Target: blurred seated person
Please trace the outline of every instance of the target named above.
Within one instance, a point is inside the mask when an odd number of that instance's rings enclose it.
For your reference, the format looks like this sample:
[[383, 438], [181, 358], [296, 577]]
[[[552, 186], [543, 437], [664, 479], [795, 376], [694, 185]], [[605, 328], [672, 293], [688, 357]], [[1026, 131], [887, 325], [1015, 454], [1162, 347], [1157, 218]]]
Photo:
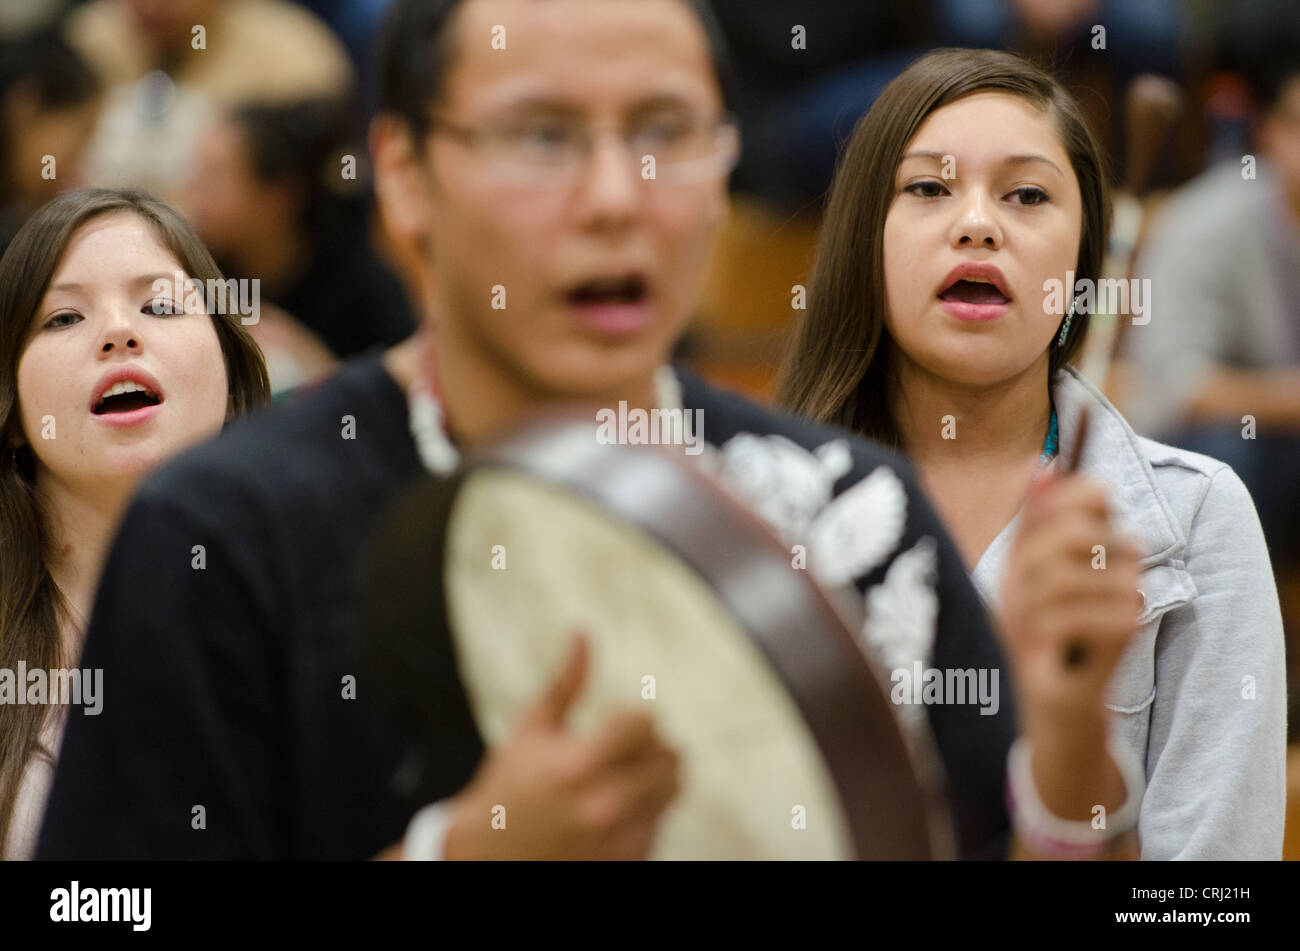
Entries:
[[739, 79], [736, 102], [745, 144], [734, 180], [735, 189], [792, 211], [817, 200], [830, 186], [838, 146], [887, 83], [932, 44], [933, 22], [924, 4], [890, 0], [867, 4], [846, 3], [840, 0], [712, 0], [733, 57]]
[[[282, 106], [246, 105], [215, 126], [199, 143], [197, 170], [183, 201], [186, 212], [227, 275], [260, 279], [260, 301], [278, 306], [313, 335], [337, 358], [347, 358], [379, 345], [388, 346], [404, 340], [414, 330], [415, 318], [401, 283], [376, 255], [368, 240], [367, 209], [361, 197], [342, 193], [345, 186], [357, 186], [357, 180], [343, 178], [344, 155], [364, 156], [363, 146], [349, 147], [345, 111], [334, 103], [316, 100]], [[277, 360], [268, 353], [268, 363], [276, 377]]]
[[[1176, 77], [1180, 67], [1182, 40], [1187, 27], [1187, 14], [1180, 0], [1144, 0], [1140, 4], [1121, 0], [934, 0], [934, 11], [946, 41], [965, 47], [1012, 47], [1029, 51], [1059, 47], [1095, 50], [1104, 54], [1121, 75], [1130, 76], [1150, 72]], [[1104, 47], [1094, 47], [1094, 39], [1098, 25], [1106, 30]]]
[[1279, 576], [1300, 561], [1300, 529], [1295, 498], [1300, 479], [1300, 52], [1300, 43], [1292, 48], [1290, 62], [1269, 68], [1261, 86], [1265, 106], [1256, 128], [1257, 152], [1216, 165], [1172, 196], [1162, 208], [1138, 263], [1137, 276], [1151, 279], [1150, 323], [1131, 328], [1126, 343], [1135, 372], [1130, 414], [1139, 432], [1228, 462], [1246, 483], [1254, 498]]
[[144, 187], [173, 202], [191, 170], [195, 142], [217, 115], [243, 102], [286, 102], [308, 97], [341, 96], [352, 88], [353, 76], [345, 49], [324, 24], [301, 6], [281, 0], [92, 0], [70, 13], [66, 27], [67, 40], [86, 58], [109, 91], [97, 130], [88, 147], [87, 178], [94, 185]]
[[94, 125], [100, 87], [86, 62], [53, 30], [37, 34], [9, 39], [0, 45], [0, 254], [33, 211], [60, 192], [77, 186], [80, 175], [80, 163], [84, 142]]

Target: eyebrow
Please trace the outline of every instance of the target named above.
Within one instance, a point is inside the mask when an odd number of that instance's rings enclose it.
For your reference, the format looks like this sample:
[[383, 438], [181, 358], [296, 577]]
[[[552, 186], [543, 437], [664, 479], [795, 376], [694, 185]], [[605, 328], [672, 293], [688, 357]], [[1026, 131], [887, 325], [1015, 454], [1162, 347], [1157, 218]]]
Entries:
[[1028, 154], [1012, 156], [1005, 160], [1004, 164], [1044, 163], [1053, 168], [1056, 172], [1064, 177], [1064, 174], [1059, 166], [1046, 157], [1038, 154]]
[[[1003, 164], [1045, 163], [1050, 166], [1059, 174], [1064, 177], [1062, 169], [1045, 156], [1038, 154], [1023, 154], [1010, 156], [1003, 160]], [[925, 158], [940, 161], [944, 158], [944, 154], [938, 152], [926, 150], [918, 150], [904, 154], [899, 162], [912, 158]]]
[[[131, 287], [146, 285], [151, 286], [161, 280], [172, 284], [175, 280], [175, 273], [155, 272], [136, 276], [128, 281]], [[85, 290], [85, 285], [77, 282], [64, 282], [50, 287], [48, 291], [65, 291], [78, 292]]]
[[[577, 118], [583, 116], [586, 111], [583, 107], [568, 101], [543, 95], [534, 95], [500, 105], [496, 111], [506, 115], [525, 115], [539, 113], [560, 114]], [[657, 93], [638, 100], [627, 107], [626, 114], [636, 116], [667, 109], [690, 109], [694, 105], [685, 97], [676, 93]]]
[[639, 101], [629, 109], [630, 114], [637, 115], [662, 110], [691, 108], [692, 104], [686, 99], [678, 94], [668, 93], [661, 93]]
[[564, 114], [576, 116], [581, 114], [581, 110], [569, 103], [559, 99], [536, 95], [498, 104], [492, 111], [502, 114], [515, 115], [524, 115], [538, 113]]

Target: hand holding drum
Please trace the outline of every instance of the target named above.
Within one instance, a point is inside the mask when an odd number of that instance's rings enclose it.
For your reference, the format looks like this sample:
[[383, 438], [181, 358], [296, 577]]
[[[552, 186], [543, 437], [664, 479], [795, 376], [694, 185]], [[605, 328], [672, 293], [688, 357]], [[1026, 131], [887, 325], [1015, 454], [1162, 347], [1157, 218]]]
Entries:
[[920, 728], [904, 737], [883, 684], [851, 633], [861, 627], [860, 598], [825, 590], [790, 562], [787, 549], [767, 527], [689, 460], [657, 447], [600, 445], [587, 416], [538, 422], [468, 455], [454, 475], [418, 481], [382, 518], [368, 566], [367, 613], [376, 678], [409, 725], [430, 780], [417, 794], [430, 802], [452, 795], [446, 856], [711, 859], [871, 858], [918, 859], [951, 855], [954, 840], [931, 741]]
[[[574, 640], [565, 664], [534, 704], [520, 716], [508, 741], [487, 756], [471, 782], [454, 800], [445, 858], [633, 860], [648, 858], [659, 821], [680, 787], [678, 756], [661, 741], [648, 714], [629, 712], [613, 715], [589, 738], [574, 737], [565, 727], [565, 717], [582, 691], [589, 667], [588, 643], [580, 636]], [[508, 821], [513, 834], [502, 836], [490, 821], [494, 808], [509, 802]]]

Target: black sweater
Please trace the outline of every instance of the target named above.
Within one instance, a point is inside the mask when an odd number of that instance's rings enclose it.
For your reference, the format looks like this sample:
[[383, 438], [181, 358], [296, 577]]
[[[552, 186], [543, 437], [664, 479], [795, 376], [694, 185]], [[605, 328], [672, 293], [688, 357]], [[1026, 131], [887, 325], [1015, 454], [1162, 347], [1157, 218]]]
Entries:
[[[386, 715], [380, 686], [365, 673], [358, 560], [375, 518], [407, 482], [423, 472], [407, 424], [406, 398], [375, 355], [346, 364], [337, 375], [289, 402], [233, 424], [218, 439], [184, 454], [147, 479], [131, 505], [105, 569], [80, 664], [105, 670], [102, 714], [70, 717], [38, 849], [40, 859], [235, 858], [369, 858], [400, 839], [418, 803], [404, 799], [397, 783], [407, 746], [403, 731]], [[996, 716], [982, 716], [974, 704], [927, 707], [948, 775], [963, 857], [997, 858], [1007, 847], [1008, 823], [1002, 798], [1003, 768], [1014, 731], [1007, 673], [975, 591], [905, 461], [864, 440], [853, 439], [854, 468], [836, 484], [837, 494], [883, 463], [894, 469], [908, 490], [907, 528], [899, 552], [928, 535], [939, 540], [939, 599], [934, 666], [1000, 669], [1004, 699]], [[703, 409], [705, 439], [718, 446], [739, 432], [783, 435], [810, 450], [844, 433], [767, 410], [680, 371], [686, 407]], [[447, 764], [449, 786], [460, 783], [474, 764], [463, 753]], [[883, 579], [888, 563], [858, 582], [862, 589]], [[343, 439], [346, 415], [354, 419], [355, 439]], [[463, 749], [482, 750], [479, 738], [469, 736]], [[345, 695], [348, 677], [355, 678], [355, 700]]]

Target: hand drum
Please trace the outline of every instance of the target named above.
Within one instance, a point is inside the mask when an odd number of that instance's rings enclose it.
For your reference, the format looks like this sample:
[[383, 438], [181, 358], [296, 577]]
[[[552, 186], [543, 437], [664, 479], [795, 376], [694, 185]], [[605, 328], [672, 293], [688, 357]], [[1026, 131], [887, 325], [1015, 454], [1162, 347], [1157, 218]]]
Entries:
[[922, 777], [940, 776], [926, 743], [906, 745], [878, 676], [849, 632], [862, 622], [857, 594], [821, 589], [772, 533], [677, 448], [601, 445], [590, 422], [563, 418], [538, 422], [476, 452], [450, 478], [424, 478], [381, 518], [368, 569], [370, 649], [399, 707], [427, 722], [441, 715], [447, 679], [422, 677], [415, 658], [433, 645], [453, 660], [478, 732], [489, 747], [501, 742], [555, 674], [578, 631], [591, 645], [588, 676], [567, 723], [578, 735], [593, 731], [615, 710], [649, 712], [662, 738], [681, 756], [682, 791], [662, 819], [652, 856], [667, 859], [949, 858], [952, 832], [941, 793]]

